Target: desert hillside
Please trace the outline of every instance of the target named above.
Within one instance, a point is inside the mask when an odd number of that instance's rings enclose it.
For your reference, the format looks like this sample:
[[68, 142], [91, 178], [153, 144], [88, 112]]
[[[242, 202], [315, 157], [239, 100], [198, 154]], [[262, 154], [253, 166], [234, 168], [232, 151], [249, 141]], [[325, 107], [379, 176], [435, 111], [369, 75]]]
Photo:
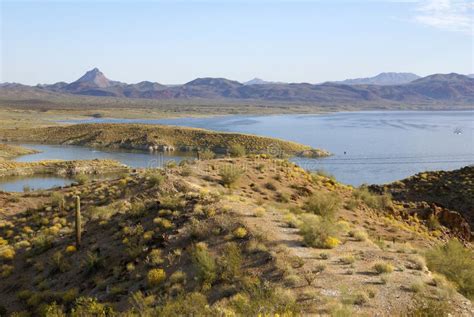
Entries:
[[[474, 294], [474, 264], [471, 251], [456, 240], [456, 233], [443, 226], [432, 228], [416, 215], [403, 217], [406, 204], [391, 199], [387, 194], [374, 194], [363, 188], [357, 189], [344, 185], [325, 175], [312, 174], [285, 160], [259, 155], [246, 157], [182, 162], [177, 166], [172, 162], [163, 169], [125, 171], [107, 180], [86, 180], [71, 186], [53, 190], [18, 193], [0, 193], [0, 246], [1, 264], [0, 303], [3, 313], [20, 312], [21, 316], [190, 316], [297, 316], [301, 315], [364, 316], [408, 315], [413, 316], [470, 316], [474, 313], [471, 300]], [[78, 245], [75, 220], [79, 210], [82, 223], [80, 227], [81, 239]]]

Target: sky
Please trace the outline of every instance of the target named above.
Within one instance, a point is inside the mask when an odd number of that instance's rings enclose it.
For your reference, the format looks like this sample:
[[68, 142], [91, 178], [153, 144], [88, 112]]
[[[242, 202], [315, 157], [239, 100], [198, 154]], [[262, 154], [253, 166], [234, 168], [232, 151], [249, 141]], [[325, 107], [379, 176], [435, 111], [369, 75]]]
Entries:
[[240, 81], [245, 81], [257, 77], [272, 81], [317, 83], [326, 81], [372, 76], [382, 72], [411, 72], [424, 76], [435, 73], [474, 73], [474, 2], [470, 0], [367, 0], [271, 1], [267, 0], [153, 1], [46, 1], [0, 0], [1, 54], [0, 82], [18, 82], [26, 84], [51, 83], [62, 81], [71, 82], [96, 66], [110, 79], [131, 83], [147, 80], [167, 84], [181, 84], [198, 77], [223, 77]]

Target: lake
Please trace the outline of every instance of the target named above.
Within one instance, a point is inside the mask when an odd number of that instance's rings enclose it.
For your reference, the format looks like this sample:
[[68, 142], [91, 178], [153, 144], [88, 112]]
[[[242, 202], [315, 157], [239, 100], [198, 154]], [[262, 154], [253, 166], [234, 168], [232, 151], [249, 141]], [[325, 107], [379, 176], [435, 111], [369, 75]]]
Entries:
[[[15, 161], [22, 162], [32, 162], [46, 160], [80, 160], [103, 159], [111, 159], [119, 161], [128, 166], [134, 168], [162, 167], [167, 162], [172, 160], [178, 162], [185, 158], [192, 158], [196, 156], [191, 153], [174, 152], [170, 153], [154, 153], [134, 151], [95, 149], [86, 147], [65, 145], [24, 144], [20, 145], [40, 151], [39, 153], [21, 156], [15, 159]], [[0, 190], [12, 192], [22, 192], [26, 187], [32, 190], [43, 189], [48, 189], [53, 187], [70, 185], [74, 180], [70, 178], [64, 177], [45, 175], [35, 175], [31, 176], [20, 176], [0, 178]], [[96, 179], [101, 177], [100, 175], [92, 177]], [[109, 177], [114, 175], [105, 175]]]
[[255, 134], [289, 140], [329, 150], [334, 156], [322, 159], [293, 159], [303, 167], [312, 170], [322, 169], [332, 174], [340, 181], [354, 185], [365, 183], [382, 183], [391, 182], [427, 170], [451, 170], [474, 163], [474, 111], [371, 111], [369, 112], [345, 112], [315, 115], [228, 116], [197, 118], [186, 118], [151, 120], [147, 119], [113, 119], [97, 118], [77, 121], [73, 123], [134, 123], [163, 124], [203, 128], [213, 130]]
[[10, 192], [22, 192], [28, 190], [35, 190], [52, 188], [62, 186], [66, 186], [71, 184], [74, 180], [64, 177], [44, 175], [32, 175], [30, 176], [20, 176], [4, 177], [0, 178], [0, 190]]
[[185, 158], [192, 158], [196, 156], [192, 153], [188, 152], [181, 152], [153, 153], [141, 151], [102, 149], [91, 148], [79, 146], [62, 145], [28, 144], [22, 143], [19, 145], [40, 151], [39, 153], [21, 156], [15, 159], [15, 161], [22, 162], [30, 162], [46, 160], [81, 160], [104, 159], [109, 159], [116, 160], [132, 168], [162, 167], [167, 162], [172, 160], [178, 162]]

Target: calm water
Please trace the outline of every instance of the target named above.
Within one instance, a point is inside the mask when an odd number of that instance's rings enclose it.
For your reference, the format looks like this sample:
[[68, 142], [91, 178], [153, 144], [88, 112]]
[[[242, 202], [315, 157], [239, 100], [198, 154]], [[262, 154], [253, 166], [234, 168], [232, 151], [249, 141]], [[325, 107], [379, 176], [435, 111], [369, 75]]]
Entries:
[[36, 175], [31, 176], [18, 176], [12, 177], [0, 178], [0, 190], [4, 191], [13, 192], [20, 192], [24, 191], [27, 187], [32, 190], [44, 189], [62, 186], [70, 185], [73, 181], [72, 179], [54, 176]]
[[20, 162], [31, 162], [45, 160], [53, 160], [57, 159], [64, 160], [80, 160], [103, 159], [111, 159], [116, 160], [130, 167], [135, 168], [160, 167], [167, 162], [172, 160], [178, 162], [185, 158], [190, 158], [195, 156], [191, 153], [176, 152], [163, 154], [164, 153], [152, 153], [140, 151], [113, 150], [105, 149], [97, 149], [85, 147], [65, 145], [22, 144], [20, 145], [40, 151], [40, 153], [22, 156], [14, 160]]
[[[194, 157], [189, 153], [181, 153], [177, 152], [172, 154], [153, 153], [134, 151], [121, 151], [99, 150], [85, 147], [75, 146], [24, 144], [20, 145], [41, 151], [40, 153], [22, 156], [14, 160], [20, 162], [31, 162], [45, 160], [78, 160], [101, 159], [114, 159], [133, 168], [160, 167], [170, 160], [178, 162], [184, 158]], [[71, 184], [74, 180], [69, 178], [44, 175], [0, 178], [0, 190], [4, 191], [21, 192], [26, 186], [33, 190], [42, 189], [47, 189], [59, 186], [65, 186]]]
[[303, 167], [314, 170], [322, 169], [336, 176], [337, 179], [348, 184], [359, 185], [363, 183], [383, 183], [401, 179], [419, 172], [429, 170], [451, 170], [474, 163], [474, 111], [443, 111], [431, 112], [400, 111], [396, 112], [356, 112], [319, 115], [232, 116], [201, 118], [188, 118], [153, 120], [101, 119], [92, 119], [79, 122], [97, 123], [102, 122], [163, 124], [187, 126], [215, 130], [248, 133], [285, 139], [329, 150], [336, 155], [323, 159], [294, 159]]

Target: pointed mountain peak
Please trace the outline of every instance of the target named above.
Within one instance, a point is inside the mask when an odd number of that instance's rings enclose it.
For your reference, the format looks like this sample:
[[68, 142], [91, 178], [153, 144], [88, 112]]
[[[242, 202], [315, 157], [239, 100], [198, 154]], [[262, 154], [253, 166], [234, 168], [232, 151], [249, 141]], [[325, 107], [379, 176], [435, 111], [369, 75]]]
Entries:
[[111, 84], [110, 80], [106, 78], [104, 74], [97, 68], [93, 68], [93, 69], [87, 72], [75, 82], [80, 83], [85, 83], [92, 84], [98, 87], [103, 88], [109, 87]]

